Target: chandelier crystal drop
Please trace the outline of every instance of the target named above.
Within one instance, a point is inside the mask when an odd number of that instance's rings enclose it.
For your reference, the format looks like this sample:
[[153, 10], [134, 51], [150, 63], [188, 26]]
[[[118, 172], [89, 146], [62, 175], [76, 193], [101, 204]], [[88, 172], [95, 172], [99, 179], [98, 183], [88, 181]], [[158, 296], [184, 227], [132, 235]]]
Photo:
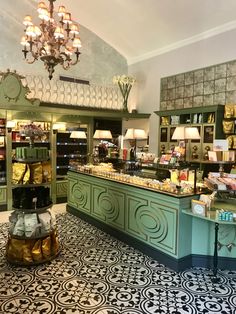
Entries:
[[[38, 16], [41, 21], [39, 26], [33, 25], [32, 18], [30, 15], [26, 15], [23, 22], [25, 26], [25, 35], [21, 38], [21, 43], [24, 47], [22, 51], [25, 59], [27, 63], [31, 64], [40, 59], [43, 61], [45, 67], [49, 73], [49, 79], [52, 78], [55, 66], [59, 64], [66, 70], [72, 65], [78, 64], [80, 52], [78, 48], [81, 48], [81, 42], [79, 36], [79, 29], [77, 23], [72, 22], [71, 13], [67, 12], [64, 6], [59, 6], [58, 13], [58, 22], [54, 17], [54, 7], [53, 3], [57, 0], [49, 0], [49, 8], [42, 0], [38, 4]], [[27, 57], [29, 53], [30, 58]]]

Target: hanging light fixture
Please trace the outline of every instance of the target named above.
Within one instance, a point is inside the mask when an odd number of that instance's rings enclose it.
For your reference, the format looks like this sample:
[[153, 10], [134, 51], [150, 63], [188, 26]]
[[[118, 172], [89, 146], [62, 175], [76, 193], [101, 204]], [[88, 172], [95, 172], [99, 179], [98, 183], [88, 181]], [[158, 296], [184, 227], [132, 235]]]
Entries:
[[[49, 73], [49, 79], [53, 77], [54, 67], [59, 64], [62, 65], [63, 69], [67, 70], [70, 66], [78, 63], [80, 54], [79, 49], [81, 46], [81, 42], [78, 35], [79, 33], [78, 24], [72, 22], [70, 13], [66, 11], [65, 6], [59, 6], [58, 13], [59, 19], [58, 23], [54, 17], [54, 7], [53, 3], [57, 0], [49, 0], [49, 7], [42, 1], [39, 2], [37, 11], [41, 22], [39, 26], [35, 26], [32, 21], [32, 17], [30, 15], [26, 15], [23, 22], [25, 26], [25, 35], [21, 38], [21, 43], [24, 47], [22, 51], [25, 59], [27, 63], [31, 64], [39, 59], [43, 61], [45, 67]], [[26, 58], [29, 52], [30, 58]], [[71, 60], [74, 54], [74, 60]]]

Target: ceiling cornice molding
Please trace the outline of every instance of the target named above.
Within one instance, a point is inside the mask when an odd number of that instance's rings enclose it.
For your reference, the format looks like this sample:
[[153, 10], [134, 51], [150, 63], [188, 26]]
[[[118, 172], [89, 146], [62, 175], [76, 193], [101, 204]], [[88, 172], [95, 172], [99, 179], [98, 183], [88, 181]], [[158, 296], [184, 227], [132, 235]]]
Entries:
[[171, 51], [200, 41], [220, 34], [231, 30], [236, 29], [236, 20], [234, 20], [230, 22], [214, 28], [183, 40], [179, 41], [175, 43], [156, 50], [141, 55], [133, 58], [127, 58], [127, 61], [128, 65], [131, 65], [154, 57], [160, 55], [167, 53]]

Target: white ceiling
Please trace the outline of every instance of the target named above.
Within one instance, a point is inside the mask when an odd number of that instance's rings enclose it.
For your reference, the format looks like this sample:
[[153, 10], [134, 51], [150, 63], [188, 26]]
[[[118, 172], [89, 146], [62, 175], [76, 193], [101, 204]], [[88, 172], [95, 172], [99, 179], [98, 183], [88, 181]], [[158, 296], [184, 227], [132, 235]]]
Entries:
[[91, 30], [120, 52], [131, 63], [147, 58], [185, 44], [234, 28], [236, 28], [236, 0], [78, 0], [63, 1], [72, 12], [74, 17], [83, 25]]
[[[72, 18], [96, 34], [122, 54], [127, 60], [129, 64], [136, 62], [204, 38], [232, 29], [236, 28], [236, 0], [56, 0], [55, 7], [64, 4], [72, 14]], [[2, 21], [7, 17], [11, 22], [15, 22], [22, 27], [22, 20], [25, 14], [33, 14], [34, 8], [38, 1], [36, 0], [0, 0], [1, 9], [0, 14]], [[86, 39], [83, 39], [83, 45], [86, 45]], [[11, 28], [8, 22], [7, 29]]]

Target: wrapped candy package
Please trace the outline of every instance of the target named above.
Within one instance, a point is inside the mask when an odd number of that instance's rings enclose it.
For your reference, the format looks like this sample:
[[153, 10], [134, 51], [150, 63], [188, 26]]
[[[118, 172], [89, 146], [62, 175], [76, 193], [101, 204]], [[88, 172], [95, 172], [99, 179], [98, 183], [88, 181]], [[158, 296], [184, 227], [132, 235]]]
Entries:
[[46, 238], [42, 240], [42, 253], [44, 258], [47, 258], [51, 256], [51, 237], [50, 236], [46, 237]]
[[34, 164], [30, 164], [31, 180], [30, 180], [32, 184], [41, 184], [43, 180], [42, 168], [42, 164], [40, 163], [32, 163]]
[[49, 212], [46, 212], [38, 214], [38, 216], [41, 226], [41, 232], [42, 234], [46, 234], [50, 232], [51, 226], [51, 214]]
[[19, 236], [23, 236], [25, 232], [24, 217], [23, 213], [19, 213], [21, 214], [18, 214], [17, 220], [14, 227], [13, 231], [13, 235]]
[[41, 225], [38, 223], [37, 214], [35, 213], [31, 213], [33, 214], [26, 214], [25, 213], [24, 218], [25, 236], [29, 238], [36, 235], [37, 227], [38, 229]]
[[27, 184], [30, 183], [30, 168], [28, 164], [26, 166], [26, 170], [23, 177], [23, 184]]
[[21, 184], [23, 182], [23, 178], [26, 170], [26, 164], [22, 163], [13, 163], [12, 168], [12, 183], [15, 184]]
[[32, 256], [34, 261], [38, 261], [39, 262], [43, 260], [42, 250], [41, 246], [42, 240], [40, 239], [36, 241], [32, 249]]
[[51, 182], [52, 176], [51, 165], [50, 161], [44, 161], [46, 162], [42, 162], [42, 168], [43, 182]]

